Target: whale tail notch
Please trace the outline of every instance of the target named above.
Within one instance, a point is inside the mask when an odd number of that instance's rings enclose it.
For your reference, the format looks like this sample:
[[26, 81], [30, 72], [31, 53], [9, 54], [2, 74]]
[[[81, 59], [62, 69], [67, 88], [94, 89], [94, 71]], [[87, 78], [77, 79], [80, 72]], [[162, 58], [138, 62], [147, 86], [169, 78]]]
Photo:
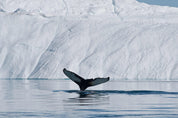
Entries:
[[64, 68], [63, 71], [65, 75], [77, 84], [78, 84], [79, 87], [81, 91], [83, 91], [88, 88], [88, 87], [97, 85], [103, 83], [107, 82], [108, 80], [109, 82], [110, 77], [104, 78], [99, 78], [89, 79], [85, 79], [82, 77], [73, 72], [70, 71]]

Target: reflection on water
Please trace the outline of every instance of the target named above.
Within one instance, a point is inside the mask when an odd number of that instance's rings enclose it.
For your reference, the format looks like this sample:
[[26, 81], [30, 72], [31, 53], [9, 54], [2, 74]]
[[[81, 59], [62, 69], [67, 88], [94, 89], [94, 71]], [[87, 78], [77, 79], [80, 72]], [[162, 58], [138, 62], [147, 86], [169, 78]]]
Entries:
[[75, 90], [55, 90], [52, 92], [62, 92], [73, 93], [77, 93], [81, 96], [79, 97], [87, 97], [89, 95], [95, 95], [110, 94], [123, 94], [136, 95], [140, 95], [155, 94], [159, 95], [164, 94], [177, 94], [178, 96], [178, 92], [175, 92], [161, 91], [145, 90], [134, 90], [130, 91], [116, 90], [87, 90], [83, 92]]
[[108, 95], [106, 95], [98, 93], [99, 94], [89, 91], [91, 92], [85, 91], [87, 92], [74, 91], [67, 90], [63, 92], [72, 93], [76, 93], [79, 95], [77, 96], [72, 98], [68, 98], [68, 99], [63, 101], [67, 104], [64, 105], [76, 105], [83, 106], [94, 105], [103, 104], [101, 105], [109, 103], [108, 102]]
[[5, 80], [0, 80], [0, 117], [4, 118], [5, 117], [31, 118], [36, 118], [57, 117], [55, 118], [64, 117], [62, 118], [69, 117], [83, 118], [104, 117], [162, 117], [178, 117], [178, 82], [143, 82], [111, 81], [102, 85], [90, 88], [84, 92], [80, 92], [78, 87], [72, 82], [68, 80], [28, 80], [18, 79], [10, 80], [3, 79]]

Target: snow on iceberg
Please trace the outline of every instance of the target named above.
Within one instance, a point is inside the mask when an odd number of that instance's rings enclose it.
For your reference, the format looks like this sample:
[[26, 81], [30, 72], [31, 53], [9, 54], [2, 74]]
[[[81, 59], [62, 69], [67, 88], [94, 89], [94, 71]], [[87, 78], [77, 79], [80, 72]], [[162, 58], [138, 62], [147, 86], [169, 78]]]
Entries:
[[52, 0], [40, 1], [28, 0], [24, 1], [20, 0], [4, 0], [0, 2], [0, 78], [61, 78], [65, 77], [62, 71], [64, 67], [74, 71], [87, 78], [99, 76], [109, 76], [112, 78], [120, 79], [139, 80], [151, 79], [158, 80], [174, 80], [178, 79], [178, 38], [178, 8], [155, 6], [140, 3], [135, 0], [74, 0], [58, 0], [60, 1]]

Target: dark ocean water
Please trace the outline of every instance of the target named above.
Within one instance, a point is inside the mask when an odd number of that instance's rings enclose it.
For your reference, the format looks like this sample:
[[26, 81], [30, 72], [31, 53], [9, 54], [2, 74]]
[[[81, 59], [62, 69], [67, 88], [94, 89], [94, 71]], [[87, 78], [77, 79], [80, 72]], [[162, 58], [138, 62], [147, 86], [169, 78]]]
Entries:
[[61, 79], [63, 80], [50, 80], [40, 79], [36, 80], [16, 79], [0, 79], [0, 118], [54, 118], [94, 118], [111, 117], [115, 118], [119, 117], [132, 118], [132, 117], [136, 118], [140, 117], [151, 118], [167, 118], [178, 117], [178, 82], [162, 81], [109, 81], [108, 83], [90, 88], [84, 92], [80, 92], [77, 85], [69, 80]]

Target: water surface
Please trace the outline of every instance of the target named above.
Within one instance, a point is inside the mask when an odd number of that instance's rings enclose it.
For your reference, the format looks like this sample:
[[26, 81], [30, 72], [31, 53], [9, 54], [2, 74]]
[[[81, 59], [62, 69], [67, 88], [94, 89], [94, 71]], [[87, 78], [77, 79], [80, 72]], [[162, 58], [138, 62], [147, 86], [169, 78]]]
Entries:
[[36, 80], [10, 79], [0, 79], [0, 117], [5, 118], [5, 117], [14, 118], [12, 117], [21, 118], [44, 118], [49, 117], [60, 118], [83, 118], [120, 117], [130, 118], [134, 117], [157, 118], [178, 117], [178, 82], [148, 81], [143, 82], [139, 81], [110, 81], [102, 85], [97, 86], [89, 88], [86, 92], [80, 92], [77, 85], [69, 80], [48, 80], [40, 79]]

